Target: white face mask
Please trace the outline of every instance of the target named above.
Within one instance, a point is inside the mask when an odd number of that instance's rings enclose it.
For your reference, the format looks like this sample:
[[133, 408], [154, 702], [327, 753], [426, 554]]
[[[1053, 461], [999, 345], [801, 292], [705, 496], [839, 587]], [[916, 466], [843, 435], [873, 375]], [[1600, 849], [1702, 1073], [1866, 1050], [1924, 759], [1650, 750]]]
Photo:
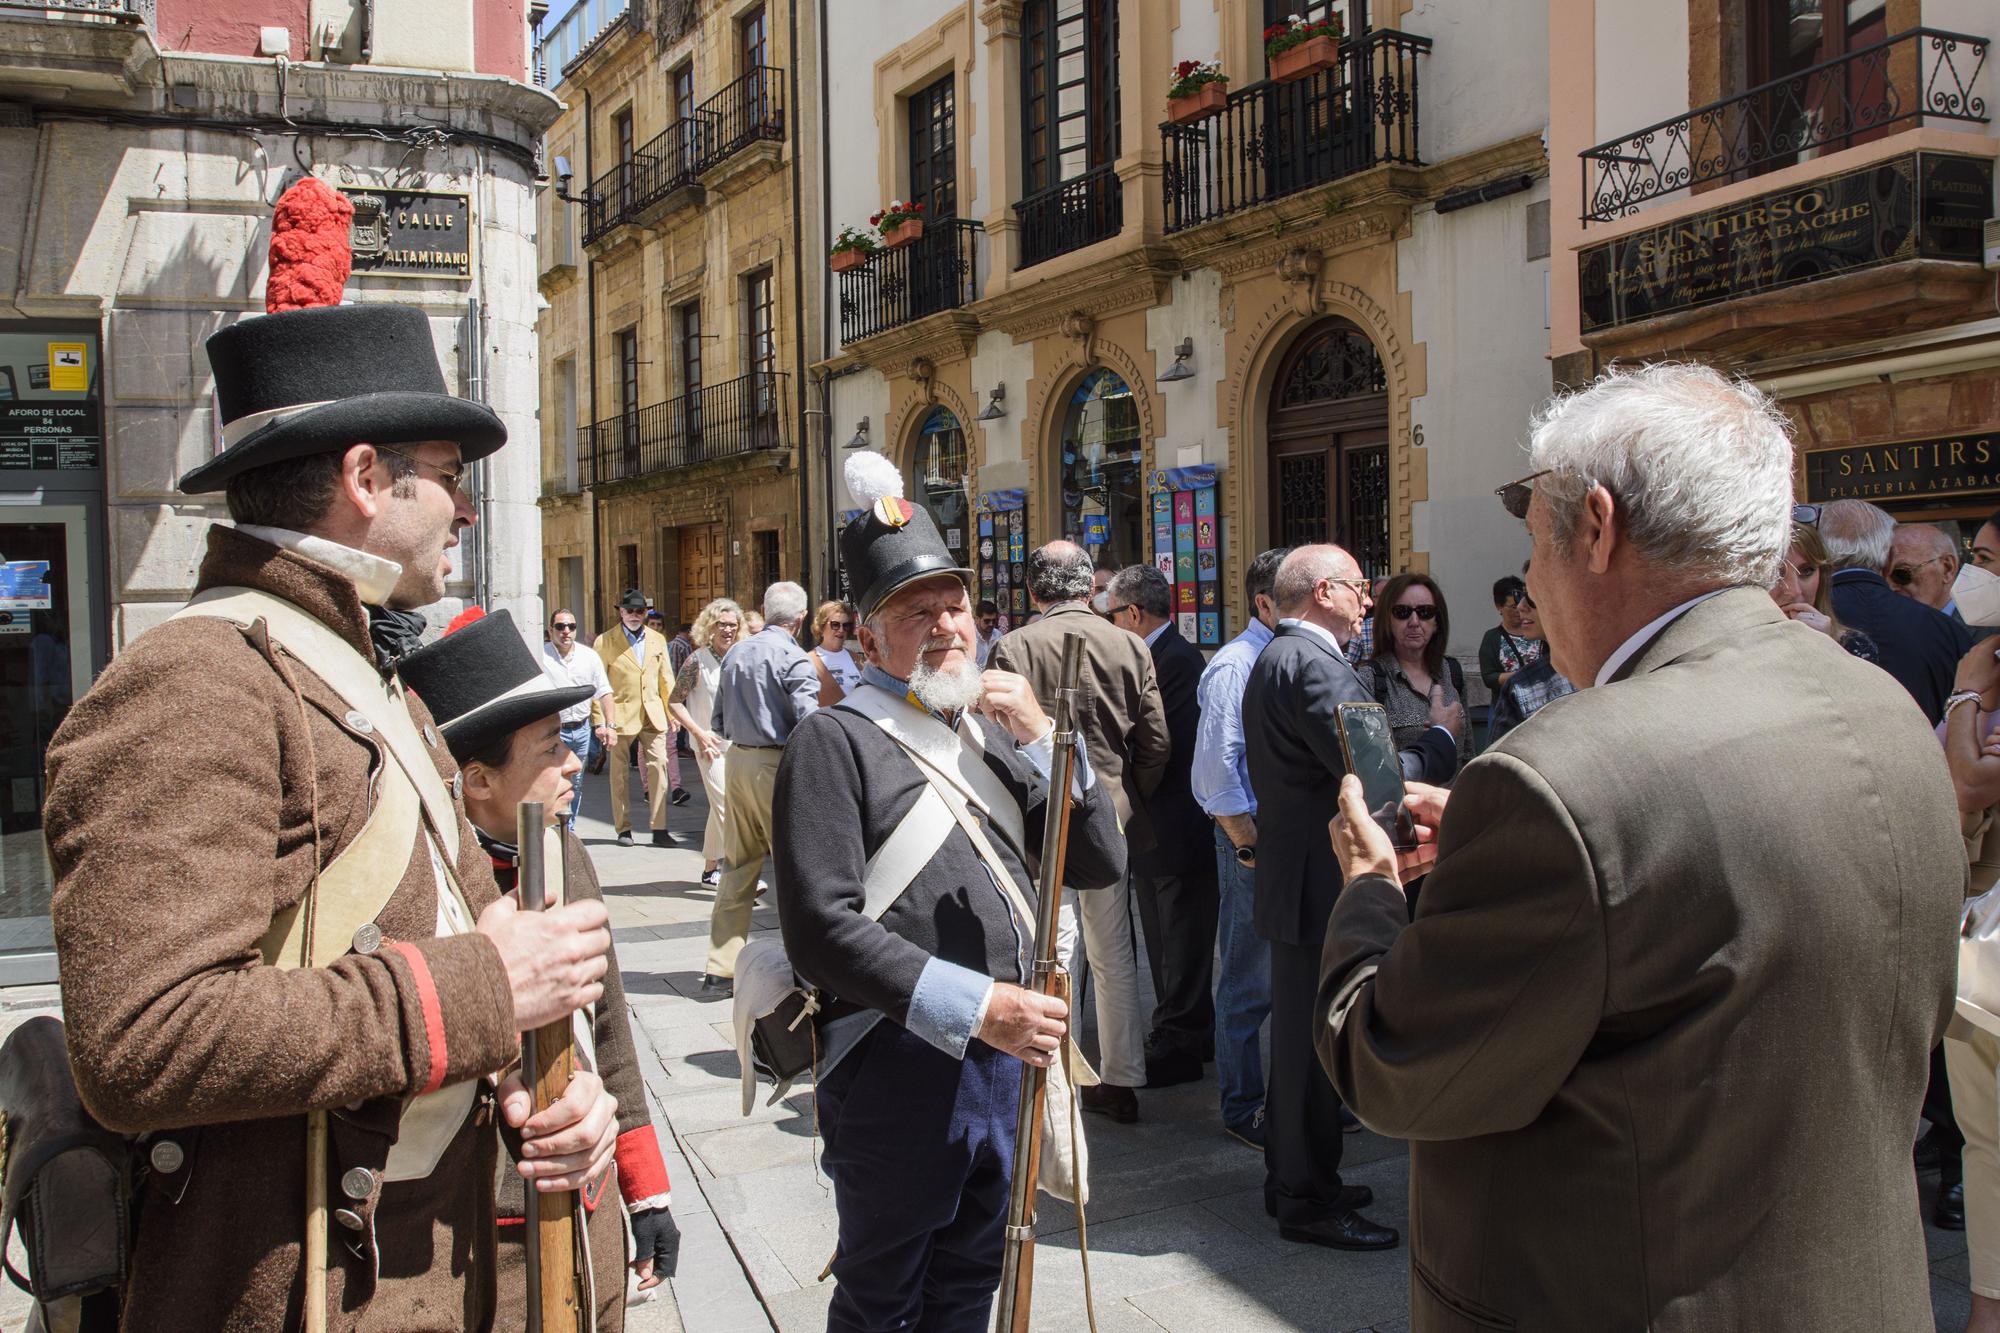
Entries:
[[1961, 567], [1953, 583], [1952, 591], [1957, 610], [1968, 625], [1982, 627], [2000, 626], [2000, 577], [1975, 565], [1967, 564]]

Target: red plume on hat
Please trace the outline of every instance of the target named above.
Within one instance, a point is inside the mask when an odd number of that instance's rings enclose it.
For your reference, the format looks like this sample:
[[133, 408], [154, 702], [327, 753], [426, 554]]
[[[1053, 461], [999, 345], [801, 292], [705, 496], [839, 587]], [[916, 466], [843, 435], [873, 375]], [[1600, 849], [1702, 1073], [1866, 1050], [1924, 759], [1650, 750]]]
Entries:
[[481, 607], [474, 603], [463, 610], [447, 624], [444, 633], [449, 635], [485, 617], [487, 612]]
[[314, 177], [305, 177], [286, 190], [275, 205], [266, 298], [267, 313], [311, 307], [338, 305], [352, 265], [350, 225], [355, 208], [346, 196]]

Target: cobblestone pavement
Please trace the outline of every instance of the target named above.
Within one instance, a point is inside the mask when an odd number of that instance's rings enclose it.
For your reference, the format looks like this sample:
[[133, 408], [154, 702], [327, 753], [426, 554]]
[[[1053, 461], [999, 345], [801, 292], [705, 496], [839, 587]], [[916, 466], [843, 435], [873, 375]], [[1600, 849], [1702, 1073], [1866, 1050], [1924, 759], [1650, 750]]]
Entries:
[[[582, 833], [606, 888], [640, 1056], [673, 1182], [674, 1212], [685, 1235], [679, 1277], [628, 1311], [631, 1333], [817, 1333], [833, 1286], [818, 1279], [833, 1250], [835, 1223], [831, 1186], [815, 1168], [817, 1144], [809, 1089], [765, 1107], [770, 1085], [760, 1085], [757, 1109], [743, 1117], [728, 1003], [698, 998], [712, 892], [700, 886], [699, 836], [705, 812], [698, 782], [670, 820], [682, 849], [617, 846], [608, 823], [588, 816], [609, 808], [604, 778], [588, 780]], [[1353, 1255], [1283, 1242], [1261, 1210], [1262, 1157], [1220, 1133], [1213, 1079], [1140, 1096], [1141, 1120], [1130, 1127], [1090, 1118], [1092, 1202], [1086, 1217], [1098, 1327], [1104, 1333], [1407, 1330], [1406, 1249]], [[1054, 1333], [1085, 1329], [1076, 1224], [1071, 1210], [1043, 1197], [1036, 1271], [1034, 1328]], [[1374, 1188], [1372, 1217], [1407, 1231], [1407, 1157], [1403, 1144], [1364, 1132], [1347, 1138], [1348, 1180]], [[1963, 1330], [1969, 1296], [1964, 1234], [1928, 1229], [1939, 1333]], [[60, 998], [54, 986], [0, 991], [0, 1035], [36, 1012], [55, 1012]], [[12, 1286], [0, 1283], [0, 1330], [21, 1328], [27, 1302]], [[775, 912], [761, 905], [754, 925], [774, 930]], [[1926, 1208], [1937, 1182], [1922, 1180]], [[1086, 1004], [1084, 1041], [1092, 1044]]]

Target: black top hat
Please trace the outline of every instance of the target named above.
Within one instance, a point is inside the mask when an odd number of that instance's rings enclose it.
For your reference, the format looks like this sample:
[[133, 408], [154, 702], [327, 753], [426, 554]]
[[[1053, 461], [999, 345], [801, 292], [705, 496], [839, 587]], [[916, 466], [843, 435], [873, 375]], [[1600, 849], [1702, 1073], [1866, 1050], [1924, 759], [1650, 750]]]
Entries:
[[216, 406], [222, 422], [225, 451], [180, 478], [179, 490], [192, 494], [216, 491], [244, 470], [364, 443], [393, 444], [443, 440], [459, 443], [464, 462], [484, 457], [506, 443], [506, 427], [487, 405], [452, 396], [445, 387], [426, 315], [412, 307], [374, 304], [299, 309], [249, 318], [216, 333], [205, 344], [215, 381]]
[[648, 606], [647, 599], [637, 588], [629, 589], [623, 594], [619, 603], [620, 609], [647, 610]]
[[428, 705], [450, 750], [461, 763], [493, 741], [591, 697], [592, 686], [551, 686], [535, 655], [519, 635], [509, 612], [502, 610], [484, 616], [399, 659], [396, 673]]
[[956, 575], [970, 590], [972, 570], [959, 565], [946, 546], [929, 512], [902, 497], [901, 476], [884, 456], [869, 452], [851, 456], [844, 469], [849, 491], [864, 508], [863, 514], [844, 527], [839, 542], [842, 566], [853, 589], [859, 620], [867, 620], [899, 589], [917, 580], [942, 574]]

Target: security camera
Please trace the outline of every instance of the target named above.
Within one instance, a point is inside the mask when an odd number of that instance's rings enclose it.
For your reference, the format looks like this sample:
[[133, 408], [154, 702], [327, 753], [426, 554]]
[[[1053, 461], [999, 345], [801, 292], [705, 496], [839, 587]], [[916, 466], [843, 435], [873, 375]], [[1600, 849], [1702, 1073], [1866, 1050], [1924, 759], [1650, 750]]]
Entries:
[[558, 181], [558, 193], [562, 195], [568, 195], [573, 178], [573, 174], [568, 158], [563, 155], [557, 155], [554, 160], [556, 174]]

